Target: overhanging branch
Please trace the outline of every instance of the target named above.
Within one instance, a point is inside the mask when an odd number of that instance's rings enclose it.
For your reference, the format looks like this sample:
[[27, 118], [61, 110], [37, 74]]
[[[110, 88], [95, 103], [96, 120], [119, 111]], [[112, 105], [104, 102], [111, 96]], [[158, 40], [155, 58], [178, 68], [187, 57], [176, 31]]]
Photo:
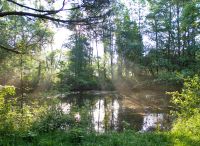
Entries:
[[55, 10], [45, 10], [33, 8], [17, 2], [12, 0], [7, 0], [7, 1], [12, 3], [20, 7], [21, 7], [34, 11], [42, 13], [46, 13], [45, 15], [55, 14], [60, 12], [63, 11], [70, 11], [82, 8], [90, 7], [91, 8], [95, 6], [85, 5], [78, 5], [74, 7], [68, 9], [64, 9], [66, 1], [67, 0], [63, 0], [62, 5], [63, 6], [59, 9]]
[[43, 19], [49, 20], [62, 23], [75, 24], [80, 24], [78, 25], [84, 24], [82, 25], [90, 23], [91, 25], [94, 22], [100, 20], [98, 19], [103, 19], [109, 12], [104, 14], [104, 15], [93, 16], [81, 19], [73, 20], [74, 19], [68, 20], [67, 20], [56, 18], [49, 16], [41, 14], [32, 13], [20, 11], [11, 11], [7, 12], [0, 12], [0, 17], [11, 16], [26, 16], [38, 18]]
[[16, 50], [14, 47], [14, 49], [8, 48], [2, 45], [0, 45], [0, 48], [4, 49], [4, 50], [18, 54], [25, 54], [21, 52]]
[[45, 10], [37, 9], [30, 7], [29, 7], [25, 5], [12, 0], [7, 0], [7, 1], [19, 6], [27, 9], [32, 10], [37, 12], [46, 13], [54, 14], [59, 12], [62, 11], [65, 5], [65, 0], [63, 0], [62, 7], [60, 9], [56, 10]]
[[0, 12], [0, 17], [11, 16], [13, 15], [18, 16], [29, 16], [43, 19], [47, 19], [53, 21], [65, 23], [81, 22], [83, 22], [83, 20], [64, 20], [57, 18], [52, 17], [45, 15], [33, 13], [26, 12], [20, 11], [10, 11], [8, 12]]

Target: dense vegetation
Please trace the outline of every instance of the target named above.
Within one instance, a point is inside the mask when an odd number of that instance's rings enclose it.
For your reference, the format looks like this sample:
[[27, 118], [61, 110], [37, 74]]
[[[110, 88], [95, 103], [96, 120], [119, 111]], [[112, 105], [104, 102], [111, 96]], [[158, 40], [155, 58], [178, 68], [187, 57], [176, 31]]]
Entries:
[[[158, 145], [196, 146], [200, 145], [200, 33], [200, 0], [129, 0], [129, 3], [118, 0], [93, 1], [87, 0], [76, 2], [57, 1], [51, 0], [31, 0], [32, 8], [26, 1], [0, 0], [0, 7], [0, 85], [0, 145], [53, 145], [98, 145], [107, 146]], [[90, 118], [85, 109], [81, 109], [81, 121], [77, 120], [75, 116], [78, 107], [74, 107], [70, 113], [65, 114], [60, 106], [60, 100], [54, 97], [58, 94], [65, 94], [74, 91], [103, 90], [122, 90], [128, 86], [130, 90], [141, 89], [163, 88], [166, 92], [170, 87], [175, 92], [167, 92], [171, 97], [171, 102], [173, 106], [172, 116], [174, 120], [170, 131], [159, 131], [143, 133], [129, 130], [127, 126], [121, 133], [111, 131], [100, 134], [87, 127]], [[56, 48], [54, 38], [56, 27], [70, 30], [69, 38], [63, 43], [61, 48]], [[59, 10], [57, 5], [61, 6]]]

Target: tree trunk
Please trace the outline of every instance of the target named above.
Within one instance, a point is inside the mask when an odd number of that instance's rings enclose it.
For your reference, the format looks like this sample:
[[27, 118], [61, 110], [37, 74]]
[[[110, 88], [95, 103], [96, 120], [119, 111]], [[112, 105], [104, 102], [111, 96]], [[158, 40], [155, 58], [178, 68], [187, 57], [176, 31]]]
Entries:
[[181, 54], [181, 41], [180, 38], [181, 40], [180, 35], [180, 19], [179, 21], [180, 17], [180, 10], [179, 6], [180, 8], [179, 1], [177, 1], [177, 6], [176, 4], [177, 7], [176, 8], [177, 22], [177, 34], [178, 48], [178, 56], [182, 55]]
[[[113, 81], [113, 49], [112, 36], [112, 31], [110, 28], [110, 58], [111, 72], [111, 78]], [[110, 25], [110, 27], [111, 27], [111, 26]]]

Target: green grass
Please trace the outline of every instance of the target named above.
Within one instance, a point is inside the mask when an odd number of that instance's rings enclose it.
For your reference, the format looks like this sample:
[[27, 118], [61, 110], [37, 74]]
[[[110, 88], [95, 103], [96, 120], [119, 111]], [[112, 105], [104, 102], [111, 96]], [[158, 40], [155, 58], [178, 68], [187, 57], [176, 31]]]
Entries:
[[93, 133], [89, 133], [89, 134], [82, 132], [78, 132], [75, 131], [71, 132], [57, 132], [42, 134], [38, 135], [34, 137], [13, 136], [5, 137], [1, 137], [0, 142], [0, 146], [200, 146], [200, 141], [191, 138], [180, 134], [181, 133], [161, 132], [141, 133], [137, 133], [132, 131], [128, 131], [120, 133], [113, 132], [101, 134]]

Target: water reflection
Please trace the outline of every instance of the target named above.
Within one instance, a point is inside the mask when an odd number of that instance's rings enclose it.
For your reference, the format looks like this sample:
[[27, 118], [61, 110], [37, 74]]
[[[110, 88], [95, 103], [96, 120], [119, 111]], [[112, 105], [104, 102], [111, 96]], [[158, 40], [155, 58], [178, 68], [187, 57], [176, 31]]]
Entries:
[[163, 127], [161, 127], [162, 125], [163, 120], [164, 122], [164, 114], [162, 113], [148, 113], [150, 114], [146, 114], [144, 117], [142, 129], [142, 131], [149, 131], [153, 130], [157, 128], [159, 128], [159, 129]]
[[104, 101], [102, 100], [98, 100], [97, 103], [96, 103], [94, 108], [92, 112], [93, 114], [93, 118], [92, 116], [93, 121], [91, 122], [93, 122], [95, 131], [100, 132], [104, 132], [104, 123], [103, 123], [105, 116]]
[[124, 107], [119, 109], [122, 109], [119, 112], [119, 118], [118, 116], [119, 121], [117, 122], [119, 122], [118, 129], [119, 131], [123, 131], [123, 130], [128, 128], [129, 129], [137, 131], [140, 131], [142, 127], [143, 121], [143, 115], [129, 108]]
[[115, 99], [112, 105], [112, 119], [111, 117], [112, 124], [115, 126], [113, 127], [116, 131], [117, 130], [118, 118], [119, 113], [119, 109], [120, 105], [119, 107], [119, 102], [116, 100]]
[[[96, 103], [94, 107], [93, 106], [92, 117], [92, 122], [94, 126], [95, 131], [99, 132], [101, 133], [106, 131], [104, 130], [113, 129], [117, 130], [118, 126], [118, 120], [119, 106], [120, 108], [118, 100], [115, 99], [108, 103], [106, 99], [98, 99]], [[108, 104], [105, 104], [106, 103]]]
[[65, 114], [69, 114], [70, 112], [71, 104], [70, 103], [62, 102], [64, 103], [60, 103], [62, 104], [60, 105], [62, 110]]
[[89, 95], [82, 95], [77, 97], [77, 94], [76, 96], [72, 96], [67, 98], [63, 100], [61, 107], [62, 108], [64, 113], [69, 114], [70, 111], [73, 106], [82, 107], [86, 106], [86, 102], [88, 107], [88, 112], [91, 116], [91, 121], [92, 129], [93, 129], [97, 132], [102, 133], [111, 130], [121, 131], [128, 127], [129, 129], [133, 129], [137, 131], [148, 131], [155, 130], [155, 128], [161, 127], [161, 128], [165, 126], [163, 120], [164, 122], [166, 118], [165, 114], [161, 113], [149, 113], [152, 111], [147, 111], [150, 112], [146, 114], [142, 114], [138, 113], [132, 109], [128, 108], [123, 105], [121, 101], [123, 100], [114, 95], [95, 96]]

